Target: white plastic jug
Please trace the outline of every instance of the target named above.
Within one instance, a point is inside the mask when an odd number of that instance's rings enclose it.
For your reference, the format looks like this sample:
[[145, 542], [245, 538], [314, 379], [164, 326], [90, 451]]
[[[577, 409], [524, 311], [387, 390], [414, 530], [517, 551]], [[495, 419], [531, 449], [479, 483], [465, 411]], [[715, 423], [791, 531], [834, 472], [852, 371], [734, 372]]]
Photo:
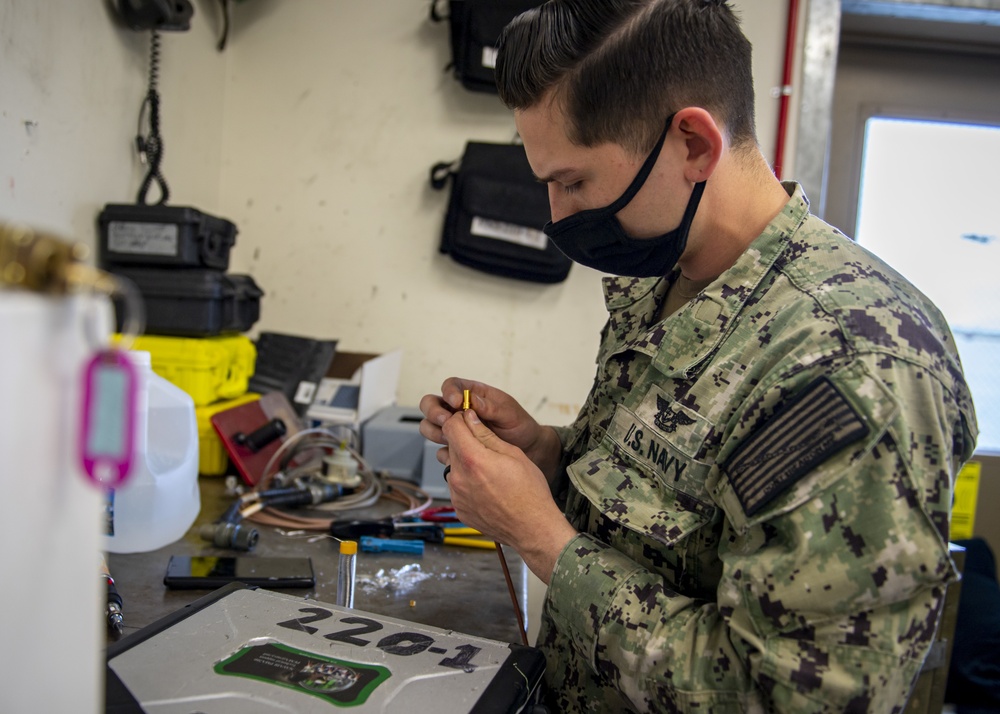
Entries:
[[200, 510], [198, 479], [199, 446], [197, 424], [193, 400], [187, 393], [152, 371], [150, 352], [135, 351], [127, 353], [138, 371], [139, 400], [132, 472], [126, 484], [109, 494], [106, 533], [104, 537], [105, 550], [115, 553], [146, 552], [160, 548], [181, 538], [193, 523]]

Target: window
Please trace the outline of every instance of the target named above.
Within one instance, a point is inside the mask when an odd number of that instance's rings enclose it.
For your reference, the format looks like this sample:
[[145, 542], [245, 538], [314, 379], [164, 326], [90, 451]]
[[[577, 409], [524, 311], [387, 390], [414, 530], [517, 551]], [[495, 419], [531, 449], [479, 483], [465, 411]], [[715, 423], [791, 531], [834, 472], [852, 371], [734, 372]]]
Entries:
[[980, 431], [977, 451], [1000, 452], [1000, 197], [997, 192], [1000, 163], [1000, 127], [935, 121], [873, 117], [866, 124], [855, 239], [905, 276], [941, 309], [952, 329], [975, 402]]

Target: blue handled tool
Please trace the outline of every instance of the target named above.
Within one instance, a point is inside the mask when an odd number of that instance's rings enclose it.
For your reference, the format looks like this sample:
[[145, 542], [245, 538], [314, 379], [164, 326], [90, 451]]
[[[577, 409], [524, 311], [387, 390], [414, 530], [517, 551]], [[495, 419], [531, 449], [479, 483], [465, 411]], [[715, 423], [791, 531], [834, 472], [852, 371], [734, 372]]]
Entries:
[[362, 552], [395, 552], [422, 555], [424, 551], [424, 541], [420, 540], [409, 540], [389, 539], [379, 538], [371, 536], [363, 536], [359, 539]]

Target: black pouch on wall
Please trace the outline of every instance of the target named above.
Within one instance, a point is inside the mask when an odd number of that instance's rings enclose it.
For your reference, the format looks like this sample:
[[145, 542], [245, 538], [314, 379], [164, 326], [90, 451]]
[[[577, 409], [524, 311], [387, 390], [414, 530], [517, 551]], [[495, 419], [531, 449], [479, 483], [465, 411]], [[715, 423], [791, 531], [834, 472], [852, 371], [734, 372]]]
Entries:
[[468, 142], [459, 165], [441, 163], [431, 169], [431, 184], [440, 191], [452, 177], [452, 186], [439, 251], [450, 255], [456, 262], [489, 273], [505, 277], [543, 283], [556, 283], [566, 279], [572, 262], [548, 240], [541, 229], [550, 218], [547, 187], [536, 180], [531, 171], [523, 145]]
[[456, 78], [469, 90], [496, 93], [494, 71], [496, 56], [496, 45], [502, 30], [513, 18], [525, 11], [542, 4], [543, 0], [448, 0], [448, 17], [441, 15], [440, 8], [445, 3], [441, 0], [434, 0], [431, 5], [431, 18], [438, 22], [448, 19], [452, 53], [452, 68]]

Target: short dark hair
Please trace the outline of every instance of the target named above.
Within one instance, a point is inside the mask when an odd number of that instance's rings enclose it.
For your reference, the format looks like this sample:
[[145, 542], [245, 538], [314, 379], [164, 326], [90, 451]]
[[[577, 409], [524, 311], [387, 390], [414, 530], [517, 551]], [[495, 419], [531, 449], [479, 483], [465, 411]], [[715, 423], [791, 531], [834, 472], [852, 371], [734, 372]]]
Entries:
[[685, 107], [698, 106], [710, 111], [724, 126], [734, 146], [756, 145], [751, 45], [740, 29], [738, 18], [726, 0], [552, 0], [515, 18], [501, 34], [495, 71], [499, 96], [510, 109], [530, 109], [553, 87], [571, 123], [571, 140], [586, 147], [605, 142], [616, 142], [638, 153], [652, 149], [669, 114]]

